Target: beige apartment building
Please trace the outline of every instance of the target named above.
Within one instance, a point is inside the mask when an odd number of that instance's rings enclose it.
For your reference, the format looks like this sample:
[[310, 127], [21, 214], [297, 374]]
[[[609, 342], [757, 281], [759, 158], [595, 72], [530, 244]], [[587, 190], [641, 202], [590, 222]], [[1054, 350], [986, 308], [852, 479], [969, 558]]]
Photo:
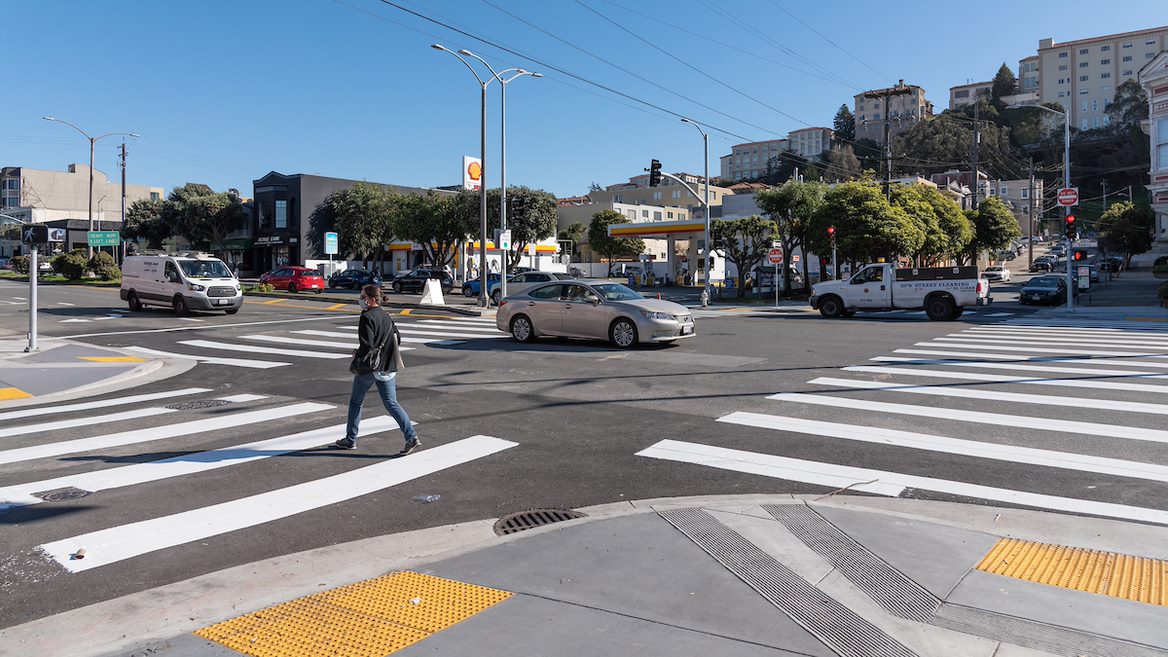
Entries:
[[1019, 60], [1021, 91], [1037, 93], [1040, 102], [1057, 102], [1069, 111], [1072, 126], [1083, 131], [1105, 127], [1111, 122], [1105, 111], [1114, 98], [1116, 87], [1124, 81], [1136, 78], [1139, 71], [1168, 46], [1168, 26], [1059, 43], [1050, 38], [1040, 40], [1037, 55]]
[[820, 127], [809, 127], [788, 132], [789, 149], [810, 160], [818, 160], [824, 151], [830, 150], [834, 133], [832, 129]]
[[950, 92], [948, 109], [953, 110], [960, 106], [973, 104], [977, 98], [986, 97], [990, 97], [992, 92], [992, 81], [986, 81], [954, 86], [950, 88]]
[[720, 158], [722, 179], [734, 181], [757, 178], [766, 174], [768, 161], [773, 158], [790, 149], [790, 141], [786, 139], [779, 139], [734, 145], [730, 154]]
[[[17, 166], [0, 168], [0, 212], [38, 223], [67, 219], [87, 219], [89, 203], [89, 169], [85, 164], [69, 164], [66, 171], [50, 171]], [[93, 217], [95, 222], [122, 222], [120, 180], [109, 180], [106, 174], [95, 169], [93, 185]], [[140, 199], [161, 199], [165, 193], [162, 187], [126, 184], [126, 206]]]
[[856, 125], [856, 139], [871, 139], [880, 144], [884, 144], [885, 102], [883, 98], [867, 98], [866, 95], [881, 94], [899, 91], [903, 92], [889, 97], [887, 116], [892, 118], [889, 127], [891, 137], [911, 128], [919, 121], [933, 117], [933, 104], [925, 98], [925, 90], [917, 85], [905, 85], [901, 79], [898, 86], [861, 93], [854, 96], [854, 113]]
[[[603, 206], [617, 203], [668, 207], [670, 211], [685, 209], [688, 216], [703, 216], [700, 197], [704, 195], [705, 185], [702, 177], [684, 173], [674, 173], [696, 191], [697, 198], [684, 187], [665, 177], [660, 186], [654, 188], [648, 187], [648, 173], [630, 178], [628, 183], [622, 183], [608, 186], [605, 190], [592, 192], [588, 195], [592, 202]], [[723, 197], [734, 194], [730, 189], [710, 184], [710, 205], [714, 208], [720, 207]]]

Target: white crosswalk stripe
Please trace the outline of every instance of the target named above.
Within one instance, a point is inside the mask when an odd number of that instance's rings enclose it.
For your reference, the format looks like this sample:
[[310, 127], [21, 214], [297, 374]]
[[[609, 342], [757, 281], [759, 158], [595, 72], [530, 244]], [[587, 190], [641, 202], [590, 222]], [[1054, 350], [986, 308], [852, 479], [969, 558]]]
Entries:
[[[423, 320], [407, 326], [426, 327], [433, 327], [437, 330], [456, 328], [460, 331], [470, 331], [490, 333], [496, 334], [500, 333], [494, 325], [468, 325], [463, 322], [457, 322], [434, 320]], [[399, 330], [408, 325], [399, 324]]]
[[[70, 572], [81, 572], [159, 550], [266, 523], [368, 494], [494, 454], [515, 447], [517, 443], [483, 435], [468, 438], [424, 450], [404, 458], [387, 460], [339, 474], [267, 492], [175, 514], [90, 532], [42, 544], [38, 547]], [[86, 549], [84, 560], [73, 558], [79, 548]]]
[[0, 422], [44, 415], [56, 415], [79, 411], [109, 407], [197, 394], [212, 391], [207, 388], [192, 387], [160, 392], [141, 394], [95, 401], [16, 410], [0, 413]]
[[267, 369], [292, 365], [289, 363], [260, 360], [217, 357], [163, 351], [141, 347], [131, 346], [126, 349], [141, 354], [169, 358], [176, 358], [194, 360], [203, 363], [218, 365], [256, 369]]
[[274, 348], [204, 340], [185, 340], [177, 343], [189, 346], [215, 350], [238, 351], [256, 353], [323, 359], [337, 359], [350, 357], [346, 354]]
[[414, 336], [449, 339], [502, 339], [510, 337], [509, 335], [496, 331], [490, 333], [484, 332], [448, 331], [438, 327], [433, 328], [423, 327], [421, 329], [409, 328], [399, 325], [399, 331], [402, 336]]
[[[764, 430], [765, 436], [791, 434], [867, 445], [866, 451], [839, 449], [839, 464], [667, 439], [639, 452], [640, 456], [778, 478], [832, 488], [896, 496], [913, 489], [1051, 510], [1168, 524], [1168, 511], [1158, 508], [1157, 495], [1144, 495], [1147, 506], [1138, 505], [1130, 481], [1168, 482], [1168, 465], [1155, 449], [1168, 442], [1168, 432], [1151, 419], [1168, 414], [1168, 405], [1155, 400], [1168, 393], [1168, 331], [1128, 322], [1042, 322], [1033, 320], [974, 326], [872, 359], [873, 365], [844, 365], [838, 372], [851, 376], [816, 376], [806, 383], [827, 388], [820, 392], [782, 392], [766, 397], [777, 404], [774, 412], [731, 411], [717, 419], [722, 425]], [[1004, 463], [1021, 468], [1048, 468], [1047, 474], [1023, 476], [1014, 488], [978, 484], [983, 471], [1000, 478], [1007, 470], [958, 467], [956, 480], [919, 475], [946, 455]], [[852, 456], [886, 448], [932, 454], [928, 459], [904, 459], [904, 473], [848, 464]], [[1087, 490], [1111, 491], [1109, 477], [1128, 482], [1117, 500], [1065, 497], [1060, 477], [1089, 475]], [[791, 450], [805, 440], [767, 441], [778, 450]], [[896, 402], [891, 398], [909, 393], [925, 400], [921, 405]], [[1064, 419], [1066, 409], [1077, 409], [1086, 420]], [[911, 417], [929, 425], [931, 431], [914, 430]], [[1073, 439], [1065, 436], [1103, 437], [1121, 442]], [[1018, 390], [1037, 386], [1050, 389], [1039, 394]], [[947, 398], [973, 402], [954, 406]], [[1009, 412], [964, 409], [986, 407]], [[1049, 449], [1051, 442], [1071, 449]], [[985, 427], [1003, 427], [999, 434]]]

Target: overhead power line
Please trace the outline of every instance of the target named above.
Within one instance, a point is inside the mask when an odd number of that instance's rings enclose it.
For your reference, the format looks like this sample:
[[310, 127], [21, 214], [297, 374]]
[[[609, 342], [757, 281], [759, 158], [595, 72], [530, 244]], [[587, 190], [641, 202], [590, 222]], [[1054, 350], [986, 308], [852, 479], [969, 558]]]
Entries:
[[781, 11], [805, 27], [810, 31], [840, 51], [886, 80], [891, 78], [880, 71], [874, 68], [865, 61], [844, 48], [789, 11], [775, 0], [770, 0], [773, 5]]

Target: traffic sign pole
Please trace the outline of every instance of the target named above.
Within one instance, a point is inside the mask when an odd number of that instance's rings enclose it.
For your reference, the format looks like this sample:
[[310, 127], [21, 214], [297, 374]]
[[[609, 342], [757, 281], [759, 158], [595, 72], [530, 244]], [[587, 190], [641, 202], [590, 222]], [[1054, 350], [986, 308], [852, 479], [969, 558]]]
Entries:
[[29, 323], [28, 344], [25, 351], [29, 353], [37, 350], [37, 306], [38, 302], [37, 295], [37, 286], [39, 270], [38, 256], [39, 244], [32, 244], [29, 257]]
[[783, 252], [781, 248], [775, 247], [768, 252], [768, 260], [774, 267], [773, 284], [775, 292], [775, 307], [779, 308], [779, 266], [783, 261]]

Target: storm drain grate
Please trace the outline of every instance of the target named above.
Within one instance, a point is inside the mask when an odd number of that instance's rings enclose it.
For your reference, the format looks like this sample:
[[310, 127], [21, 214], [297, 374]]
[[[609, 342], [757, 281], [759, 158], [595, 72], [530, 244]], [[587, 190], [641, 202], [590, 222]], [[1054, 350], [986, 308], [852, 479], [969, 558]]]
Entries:
[[739, 534], [719, 522], [710, 514], [699, 509], [678, 509], [659, 513], [662, 517], [776, 607], [842, 657], [917, 657], [915, 653], [826, 593], [807, 581]]
[[497, 535], [502, 536], [546, 525], [569, 520], [588, 517], [584, 514], [570, 509], [534, 509], [508, 515], [501, 518], [494, 524], [494, 530]]
[[65, 488], [54, 489], [46, 491], [32, 493], [33, 496], [41, 499], [47, 502], [54, 502], [67, 501], [82, 498], [92, 494], [88, 491], [74, 487], [63, 487]]
[[198, 400], [178, 403], [167, 405], [165, 408], [173, 410], [191, 410], [224, 406], [229, 404], [230, 401], [214, 399], [212, 400]]
[[829, 522], [813, 509], [801, 504], [793, 505], [762, 505], [764, 509], [811, 549], [826, 559], [829, 563], [886, 610], [897, 616], [927, 624], [941, 601], [899, 571], [895, 569]]

